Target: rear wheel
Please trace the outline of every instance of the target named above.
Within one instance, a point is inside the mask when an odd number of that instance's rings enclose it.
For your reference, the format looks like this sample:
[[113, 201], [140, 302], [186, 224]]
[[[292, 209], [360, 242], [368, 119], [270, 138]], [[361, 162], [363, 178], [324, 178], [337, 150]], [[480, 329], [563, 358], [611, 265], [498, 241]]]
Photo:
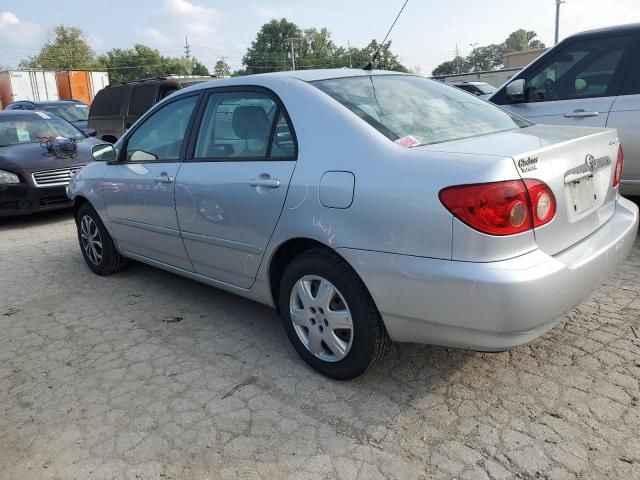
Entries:
[[95, 273], [101, 275], [109, 275], [122, 270], [126, 265], [126, 259], [119, 254], [109, 234], [97, 213], [89, 203], [85, 203], [79, 207], [76, 216], [76, 222], [79, 242], [84, 259], [91, 270]]
[[362, 281], [344, 260], [331, 252], [323, 250], [312, 250], [299, 255], [286, 268], [280, 284], [279, 304], [285, 330], [290, 340], [300, 355], [310, 366], [329, 377], [337, 379], [351, 379], [367, 371], [388, 349], [390, 340], [373, 301]]

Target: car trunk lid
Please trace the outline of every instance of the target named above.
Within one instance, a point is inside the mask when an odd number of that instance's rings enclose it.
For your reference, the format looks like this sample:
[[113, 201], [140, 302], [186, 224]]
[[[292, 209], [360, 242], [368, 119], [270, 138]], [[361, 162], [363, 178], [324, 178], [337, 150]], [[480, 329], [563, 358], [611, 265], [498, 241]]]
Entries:
[[614, 214], [616, 193], [612, 187], [613, 177], [619, 145], [616, 131], [612, 129], [535, 125], [527, 128], [440, 144], [418, 147], [425, 150], [475, 154], [488, 154], [511, 157], [522, 179], [537, 179], [548, 185], [556, 198], [556, 216], [548, 223], [534, 229], [537, 246], [544, 252], [553, 255], [566, 249], [588, 236], [605, 223]]

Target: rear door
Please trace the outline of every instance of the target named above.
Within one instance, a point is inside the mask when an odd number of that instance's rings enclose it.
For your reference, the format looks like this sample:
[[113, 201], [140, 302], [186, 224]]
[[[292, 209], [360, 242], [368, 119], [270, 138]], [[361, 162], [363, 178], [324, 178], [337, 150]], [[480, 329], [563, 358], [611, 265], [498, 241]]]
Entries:
[[216, 280], [243, 288], [249, 288], [253, 283], [266, 247], [281, 214], [297, 155], [295, 137], [283, 105], [272, 92], [262, 89], [211, 90], [200, 114], [199, 127], [194, 129], [188, 156], [178, 175], [176, 189], [176, 209], [182, 237], [195, 272]]
[[615, 100], [611, 109], [607, 123], [607, 127], [617, 128], [625, 153], [625, 162], [621, 190], [622, 194], [640, 195], [640, 33], [635, 38], [633, 43], [634, 47], [635, 57], [632, 61], [619, 96]]
[[525, 102], [508, 104], [504, 106], [515, 113], [538, 123], [605, 127], [611, 107], [620, 89], [630, 61], [633, 34], [614, 35], [573, 40], [550, 55], [544, 57], [544, 60], [524, 76], [517, 77], [525, 79]]
[[96, 130], [98, 138], [108, 141], [113, 142], [122, 135], [124, 128], [124, 116], [129, 99], [130, 88], [125, 85], [108, 86], [102, 90], [97, 94], [92, 103], [90, 109], [88, 123], [88, 127]]
[[104, 179], [104, 202], [114, 236], [122, 250], [137, 255], [185, 270], [192, 271], [192, 267], [187, 255], [179, 232], [174, 203], [175, 181], [186, 147], [185, 137], [193, 118], [200, 95], [195, 93], [184, 97], [178, 98], [161, 106], [142, 121], [123, 142], [119, 163], [108, 166]]

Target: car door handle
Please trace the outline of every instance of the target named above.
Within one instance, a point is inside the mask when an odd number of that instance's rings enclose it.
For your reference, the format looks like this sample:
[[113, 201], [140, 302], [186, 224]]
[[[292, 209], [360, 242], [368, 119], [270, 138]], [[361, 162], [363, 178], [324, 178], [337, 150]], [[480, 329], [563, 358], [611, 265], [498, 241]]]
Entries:
[[576, 111], [569, 113], [565, 114], [564, 117], [567, 118], [581, 118], [594, 117], [599, 115], [599, 112], [597, 112], [593, 111], [589, 112], [582, 110], [576, 110]]
[[280, 186], [280, 181], [277, 179], [264, 179], [261, 178], [257, 179], [252, 179], [249, 184], [253, 187], [277, 188]]
[[173, 177], [169, 176], [163, 176], [165, 175], [158, 177], [154, 178], [154, 180], [152, 181], [159, 183], [173, 183], [174, 179]]

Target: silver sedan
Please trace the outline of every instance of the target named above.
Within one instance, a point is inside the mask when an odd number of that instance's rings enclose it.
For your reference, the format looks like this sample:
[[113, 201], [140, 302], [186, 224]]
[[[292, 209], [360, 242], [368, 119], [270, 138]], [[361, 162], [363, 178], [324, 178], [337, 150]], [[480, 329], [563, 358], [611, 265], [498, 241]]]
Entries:
[[103, 276], [122, 270], [128, 258], [143, 262], [275, 307], [280, 312], [286, 333], [301, 357], [317, 370], [333, 378], [346, 379], [362, 374], [383, 355], [391, 341], [427, 343], [490, 351], [502, 350], [530, 342], [554, 326], [565, 312], [581, 301], [630, 251], [638, 230], [638, 208], [618, 194], [624, 154], [615, 130], [535, 125], [469, 94], [418, 76], [343, 69], [276, 73], [218, 80], [178, 91], [148, 111], [115, 145], [94, 146], [94, 163], [82, 169], [71, 181], [67, 193], [74, 200], [80, 247], [90, 269]]

